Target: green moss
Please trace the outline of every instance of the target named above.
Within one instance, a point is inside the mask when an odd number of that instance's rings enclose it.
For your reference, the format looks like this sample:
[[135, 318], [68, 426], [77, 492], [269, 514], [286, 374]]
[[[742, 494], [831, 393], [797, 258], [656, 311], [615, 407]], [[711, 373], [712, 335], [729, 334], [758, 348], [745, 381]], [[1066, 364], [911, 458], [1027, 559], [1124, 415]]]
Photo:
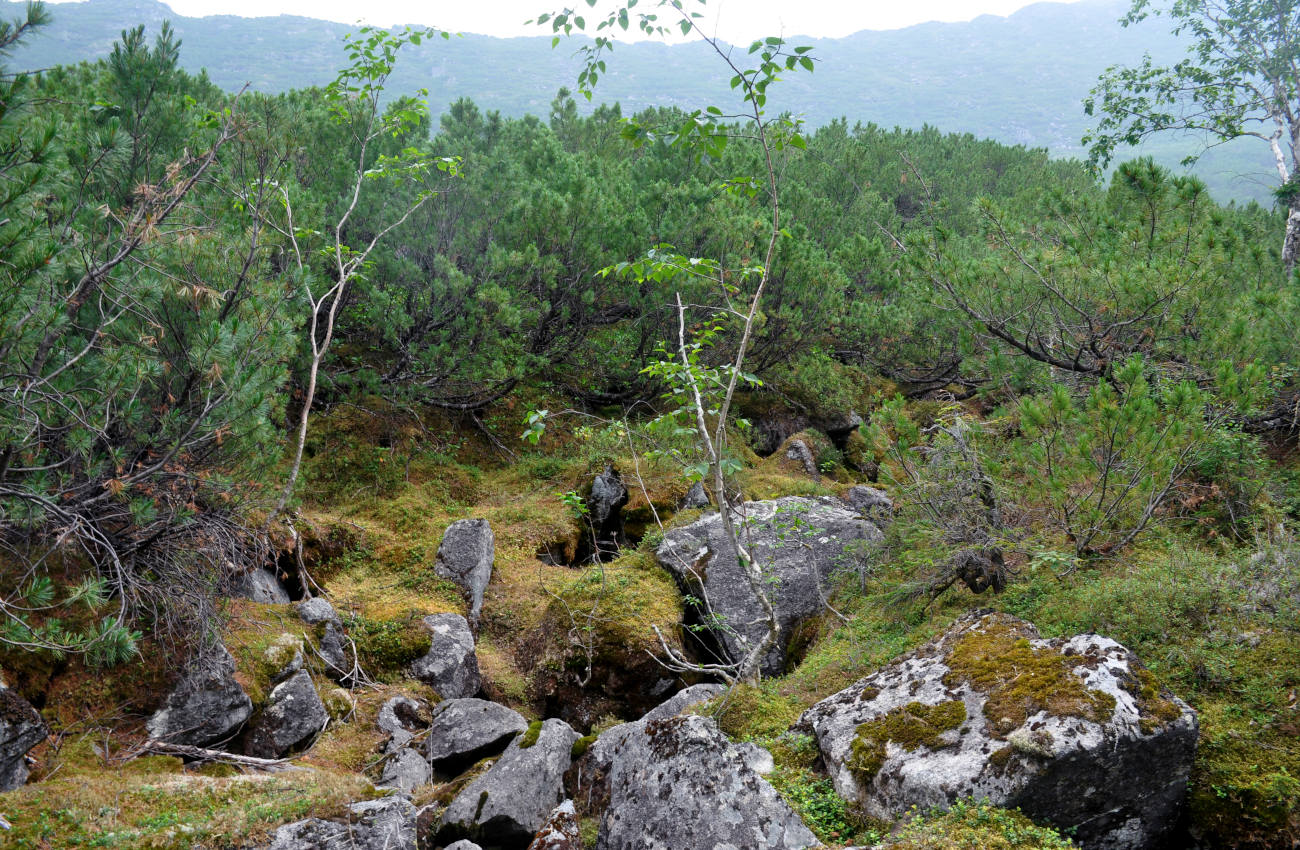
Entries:
[[592, 734], [584, 736], [575, 741], [571, 749], [571, 757], [575, 760], [582, 757], [597, 739], [597, 735]]
[[932, 750], [942, 749], [955, 743], [943, 740], [943, 734], [959, 728], [967, 718], [965, 704], [958, 699], [931, 705], [914, 702], [893, 710], [883, 716], [860, 725], [853, 741], [847, 765], [864, 785], [870, 783], [883, 765], [887, 755], [886, 744], [892, 742], [911, 752], [922, 746]]
[[427, 652], [429, 648], [429, 634], [421, 625], [416, 612], [412, 612], [405, 620], [375, 620], [360, 616], [348, 616], [344, 621], [346, 631], [355, 643], [362, 667], [372, 676], [381, 681], [388, 682], [400, 677], [408, 666]]
[[1174, 701], [1165, 697], [1157, 679], [1152, 672], [1144, 668], [1135, 669], [1133, 678], [1123, 682], [1122, 686], [1134, 696], [1139, 713], [1139, 725], [1143, 734], [1150, 734], [1179, 719], [1182, 715], [1182, 711]]
[[529, 724], [528, 728], [519, 739], [519, 749], [526, 749], [530, 748], [536, 744], [540, 736], [543, 726], [543, 721], [539, 720], [535, 720]]
[[1056, 717], [1079, 717], [1100, 723], [1111, 718], [1115, 707], [1115, 698], [1102, 692], [1088, 689], [1073, 671], [1078, 662], [1049, 648], [1036, 648], [1013, 626], [997, 619], [985, 619], [978, 628], [956, 641], [946, 661], [951, 671], [943, 679], [950, 688], [967, 684], [987, 694], [984, 712], [995, 737], [1002, 738], [1040, 711]]

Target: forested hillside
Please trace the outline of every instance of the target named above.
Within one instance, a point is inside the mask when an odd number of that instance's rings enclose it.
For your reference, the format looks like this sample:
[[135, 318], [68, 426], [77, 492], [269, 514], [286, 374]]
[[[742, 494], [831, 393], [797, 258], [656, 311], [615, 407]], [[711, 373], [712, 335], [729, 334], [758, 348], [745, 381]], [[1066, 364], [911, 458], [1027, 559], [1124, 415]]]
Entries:
[[[24, 48], [53, 32], [65, 8], [30, 4], [0, 32], [0, 396], [0, 847], [574, 849], [583, 848], [1294, 848], [1300, 839], [1300, 285], [1293, 255], [1300, 197], [1289, 177], [1269, 205], [1218, 203], [1205, 183], [1120, 146], [1104, 180], [1079, 160], [971, 134], [879, 126], [821, 89], [854, 75], [840, 45], [771, 37], [737, 51], [706, 37], [693, 48], [717, 89], [679, 88], [650, 48], [609, 47], [610, 29], [691, 30], [677, 3], [623, 2], [575, 15], [538, 9], [559, 39], [558, 58], [527, 65], [529, 83], [554, 94], [535, 114], [511, 114], [486, 85], [429, 112], [428, 63], [465, 72], [466, 42], [432, 28], [352, 31], [327, 55], [334, 70], [313, 83], [242, 90], [188, 68], [189, 38], [144, 9], [99, 59], [19, 74]], [[1300, 6], [1249, 3], [1260, 37], [1289, 50], [1300, 43]], [[959, 55], [946, 27], [908, 30], [929, 54]], [[633, 75], [664, 102], [601, 105]], [[805, 124], [781, 108], [796, 101], [827, 120]], [[983, 105], [984, 119], [1010, 128], [1020, 119]], [[1037, 6], [1012, 19], [1021, 28], [1055, 11]], [[1300, 78], [1268, 90], [1291, 105]], [[1143, 132], [1114, 120], [1115, 139]]]
[[[1106, 66], [1135, 60], [1148, 50], [1161, 62], [1176, 59], [1184, 42], [1155, 22], [1122, 29], [1117, 21], [1126, 8], [1122, 0], [1087, 0], [1071, 4], [1036, 3], [1006, 18], [985, 16], [968, 23], [935, 23], [884, 32], [866, 31], [841, 39], [793, 39], [815, 47], [826, 63], [815, 81], [794, 79], [773, 94], [774, 107], [795, 109], [814, 127], [839, 119], [920, 130], [925, 125], [1017, 145], [1046, 148], [1055, 156], [1083, 156], [1080, 140], [1088, 126], [1080, 105]], [[231, 92], [248, 83], [256, 91], [279, 92], [329, 82], [347, 25], [288, 16], [249, 19], [230, 16], [185, 19], [152, 0], [90, 0], [53, 6], [54, 22], [15, 51], [12, 65], [22, 70], [103, 58], [128, 21], [156, 27], [169, 19], [185, 45], [180, 65], [192, 73], [205, 69], [214, 83]], [[392, 93], [429, 89], [428, 106], [436, 117], [463, 96], [509, 117], [544, 114], [560, 83], [574, 79], [578, 63], [570, 47], [553, 51], [548, 37], [501, 39], [468, 34], [436, 49], [416, 46], [394, 73]], [[618, 103], [629, 112], [657, 106], [690, 106], [719, 96], [726, 84], [725, 72], [700, 45], [667, 46], [645, 41], [625, 47], [604, 80], [596, 102]], [[1267, 146], [1244, 141], [1210, 150], [1196, 171], [1220, 201], [1269, 200], [1272, 166]], [[1200, 134], [1152, 139], [1144, 152], [1179, 172], [1183, 157], [1202, 151], [1205, 140]], [[0, 13], [16, 14], [22, 3], [2, 0]]]

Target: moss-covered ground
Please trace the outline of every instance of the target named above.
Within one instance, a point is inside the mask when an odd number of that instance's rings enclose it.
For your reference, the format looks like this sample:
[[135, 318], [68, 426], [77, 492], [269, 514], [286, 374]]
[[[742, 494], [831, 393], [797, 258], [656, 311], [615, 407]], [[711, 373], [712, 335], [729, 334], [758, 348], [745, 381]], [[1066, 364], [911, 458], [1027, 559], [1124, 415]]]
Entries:
[[[423, 651], [420, 617], [465, 609], [464, 599], [432, 569], [442, 532], [456, 518], [485, 517], [496, 535], [496, 557], [477, 646], [487, 694], [535, 719], [548, 714], [548, 699], [590, 699], [591, 732], [623, 719], [631, 710], [617, 702], [615, 671], [659, 653], [653, 626], [680, 647], [682, 602], [675, 584], [651, 556], [662, 528], [694, 520], [698, 511], [673, 511], [690, 484], [670, 460], [628, 452], [625, 432], [574, 421], [552, 425], [539, 449], [512, 440], [522, 414], [506, 408], [485, 420], [506, 451], [461, 422], [378, 412], [345, 406], [315, 420], [300, 516], [324, 537], [345, 542], [307, 559], [312, 577], [326, 587], [356, 646], [370, 684], [337, 701], [335, 721], [299, 762], [306, 769], [268, 776], [214, 776], [184, 770], [175, 760], [151, 758], [117, 762], [168, 685], [166, 653], [145, 651], [143, 662], [99, 672], [72, 662], [25, 662], [38, 676], [55, 742], [40, 748], [36, 783], [0, 801], [0, 812], [15, 825], [5, 845], [43, 848], [56, 833], [69, 846], [231, 846], [237, 837], [266, 835], [278, 822], [338, 811], [343, 802], [367, 796], [381, 738], [372, 721], [384, 699], [400, 691], [434, 701], [437, 695], [405, 677], [405, 667]], [[1238, 848], [1290, 847], [1300, 836], [1300, 548], [1283, 536], [1274, 544], [1230, 545], [1203, 532], [1194, 519], [1167, 516], [1135, 546], [1114, 557], [1081, 563], [1062, 555], [1066, 543], [1034, 524], [1032, 506], [1007, 505], [1018, 536], [1007, 542], [1008, 588], [1000, 595], [974, 595], [959, 583], [931, 600], [929, 584], [955, 545], [910, 505], [902, 474], [868, 444], [854, 448], [862, 463], [816, 440], [817, 479], [778, 456], [763, 459], [745, 451], [736, 484], [749, 498], [838, 493], [864, 479], [867, 457], [900, 507], [885, 546], [861, 550], [832, 596], [837, 612], [808, 628], [804, 660], [786, 676], [738, 687], [704, 708], [734, 738], [758, 741], [772, 750], [778, 767], [771, 781], [829, 846], [881, 840], [892, 825], [865, 822], [837, 797], [816, 766], [815, 747], [785, 733], [805, 708], [939, 634], [969, 609], [992, 608], [1029, 620], [1048, 638], [1096, 631], [1131, 647], [1150, 669], [1133, 686], [1158, 715], [1160, 688], [1167, 688], [1198, 709], [1202, 733], [1191, 789], [1192, 827], [1214, 844]], [[629, 487], [629, 547], [618, 559], [598, 566], [547, 562], [538, 553], [577, 548], [583, 524], [561, 496], [585, 491], [594, 475], [612, 461]], [[944, 815], [923, 815], [891, 840], [903, 847], [1059, 848], [1060, 839], [1013, 814], [971, 804]], [[256, 700], [268, 687], [267, 651], [286, 633], [312, 639], [286, 608], [233, 601], [223, 610], [223, 634], [238, 662], [240, 680]], [[1034, 667], [1037, 657], [1010, 634], [994, 647], [968, 646], [958, 674], [1004, 687], [1008, 711], [1030, 712], [1056, 673], [1046, 668], [1035, 684], [1001, 681], [992, 657], [1009, 652]], [[1084, 694], [1062, 709], [1085, 714], [1100, 710]], [[323, 691], [332, 687], [309, 651], [308, 665]]]

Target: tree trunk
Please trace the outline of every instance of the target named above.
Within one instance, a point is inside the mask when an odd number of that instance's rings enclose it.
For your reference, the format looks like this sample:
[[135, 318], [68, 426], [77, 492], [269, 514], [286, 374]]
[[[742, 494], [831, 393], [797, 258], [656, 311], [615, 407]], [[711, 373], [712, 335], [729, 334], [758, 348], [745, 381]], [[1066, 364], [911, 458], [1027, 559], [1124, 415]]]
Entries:
[[1285, 229], [1285, 234], [1282, 252], [1282, 257], [1288, 277], [1293, 273], [1300, 255], [1300, 196], [1290, 202]]

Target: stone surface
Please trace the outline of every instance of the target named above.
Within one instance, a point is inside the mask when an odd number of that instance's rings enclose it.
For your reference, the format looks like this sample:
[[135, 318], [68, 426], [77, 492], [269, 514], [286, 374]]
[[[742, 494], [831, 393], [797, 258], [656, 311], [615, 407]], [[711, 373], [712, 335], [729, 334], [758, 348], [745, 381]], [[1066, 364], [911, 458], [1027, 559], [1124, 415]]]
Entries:
[[844, 499], [852, 508], [860, 514], [877, 523], [887, 522], [892, 518], [894, 506], [888, 494], [879, 489], [863, 485], [855, 485], [846, 492]]
[[272, 842], [265, 850], [416, 850], [416, 809], [409, 800], [399, 796], [351, 804], [346, 822], [329, 821], [313, 818], [284, 825], [278, 828]]
[[427, 727], [427, 723], [422, 720], [420, 703], [407, 697], [399, 696], [385, 701], [377, 715], [376, 724], [379, 729], [390, 736], [384, 750], [391, 753], [404, 748], [414, 739], [416, 733]]
[[679, 510], [708, 508], [711, 504], [709, 496], [702, 481], [696, 481], [691, 487], [678, 506]]
[[513, 738], [528, 729], [528, 723], [522, 715], [502, 705], [481, 699], [465, 698], [444, 701], [434, 708], [425, 749], [426, 756], [434, 769], [448, 776], [454, 776], [481, 759], [502, 752]]
[[467, 620], [458, 614], [439, 614], [424, 617], [422, 623], [432, 636], [428, 654], [412, 663], [411, 670], [413, 677], [434, 688], [443, 700], [474, 696], [481, 688], [481, 679], [476, 656], [474, 639]]
[[718, 684], [698, 684], [682, 690], [648, 712], [640, 719], [645, 722], [671, 717], [679, 714], [691, 707], [715, 698], [721, 695], [727, 691], [726, 686]]
[[799, 464], [805, 474], [816, 480], [821, 479], [815, 456], [807, 443], [800, 439], [790, 439], [786, 445], [785, 455], [789, 459]]
[[482, 848], [477, 844], [467, 839], [462, 839], [446, 846], [445, 850], [482, 850]]
[[458, 585], [465, 594], [469, 609], [468, 622], [476, 627], [479, 620], [485, 590], [491, 578], [494, 556], [494, 536], [488, 521], [484, 519], [466, 519], [453, 522], [446, 530], [438, 549], [435, 564], [435, 572]]
[[0, 688], [0, 792], [13, 790], [24, 784], [28, 777], [27, 753], [47, 737], [49, 731], [39, 712], [14, 692], [6, 688]]
[[432, 772], [426, 758], [414, 749], [402, 748], [394, 751], [385, 762], [379, 786], [393, 788], [400, 792], [408, 794], [420, 786], [428, 784], [432, 778]]
[[270, 673], [270, 681], [274, 684], [284, 680], [301, 670], [304, 664], [303, 642], [301, 637], [288, 633], [282, 633], [268, 646], [263, 655], [266, 670]]
[[579, 824], [573, 800], [565, 800], [551, 812], [545, 823], [534, 837], [526, 850], [584, 850], [580, 834]]
[[271, 571], [263, 568], [256, 568], [243, 573], [233, 581], [231, 589], [234, 596], [262, 604], [288, 604], [292, 601], [285, 587]]
[[485, 845], [524, 846], [541, 828], [554, 808], [563, 798], [563, 777], [571, 762], [572, 747], [580, 736], [561, 720], [550, 719], [514, 739], [502, 755], [487, 772], [475, 779], [456, 796], [443, 816], [436, 840], [444, 843], [461, 838], [469, 838]]
[[324, 728], [329, 716], [307, 671], [300, 670], [272, 689], [261, 712], [255, 720], [246, 747], [248, 754], [266, 758], [278, 758], [307, 743]]
[[710, 718], [680, 715], [657, 720], [642, 720], [609, 729], [594, 742], [569, 774], [574, 799], [580, 801], [589, 814], [600, 816], [597, 850], [640, 850], [644, 848], [672, 848], [676, 850], [713, 850], [718, 847], [755, 850], [803, 848], [821, 846], [813, 834], [753, 767], [754, 755], [731, 743]]
[[608, 561], [615, 557], [624, 541], [624, 523], [621, 510], [629, 501], [629, 495], [618, 471], [611, 465], [606, 465], [605, 469], [594, 478], [587, 503], [589, 520], [594, 534], [593, 547], [595, 557], [599, 560]]
[[[752, 558], [764, 573], [766, 590], [776, 612], [779, 630], [777, 641], [764, 658], [761, 667], [764, 676], [785, 673], [788, 643], [802, 622], [824, 612], [829, 577], [838, 570], [854, 566], [844, 547], [852, 541], [876, 541], [884, 538], [879, 529], [836, 500], [789, 497], [771, 501], [748, 502], [732, 510], [733, 520]], [[712, 629], [726, 662], [742, 659], [748, 646], [757, 645], [768, 632], [763, 610], [725, 534], [720, 514], [714, 512], [687, 526], [669, 531], [656, 551], [656, 558], [677, 580], [684, 593], [705, 601], [694, 613], [700, 623], [721, 617], [726, 627]]]
[[146, 727], [150, 737], [174, 743], [198, 746], [209, 746], [233, 735], [252, 714], [252, 703], [235, 679], [235, 662], [228, 650], [220, 644], [207, 658], [194, 662], [169, 695], [161, 708], [147, 721]]
[[346, 639], [341, 620], [330, 603], [322, 597], [314, 597], [298, 603], [296, 610], [303, 621], [314, 628], [320, 656], [326, 662], [327, 672], [331, 678], [337, 680], [347, 677], [352, 671]]
[[1070, 831], [1082, 847], [1112, 849], [1157, 847], [1178, 819], [1196, 746], [1197, 716], [1184, 702], [1161, 690], [1130, 650], [1097, 634], [1043, 641], [1030, 624], [1003, 614], [964, 617], [940, 638], [810, 708], [797, 725], [815, 736], [837, 792], [875, 817], [893, 818], [910, 808], [946, 807], [960, 797], [978, 797], [1000, 806], [1018, 807], [1028, 816]]

